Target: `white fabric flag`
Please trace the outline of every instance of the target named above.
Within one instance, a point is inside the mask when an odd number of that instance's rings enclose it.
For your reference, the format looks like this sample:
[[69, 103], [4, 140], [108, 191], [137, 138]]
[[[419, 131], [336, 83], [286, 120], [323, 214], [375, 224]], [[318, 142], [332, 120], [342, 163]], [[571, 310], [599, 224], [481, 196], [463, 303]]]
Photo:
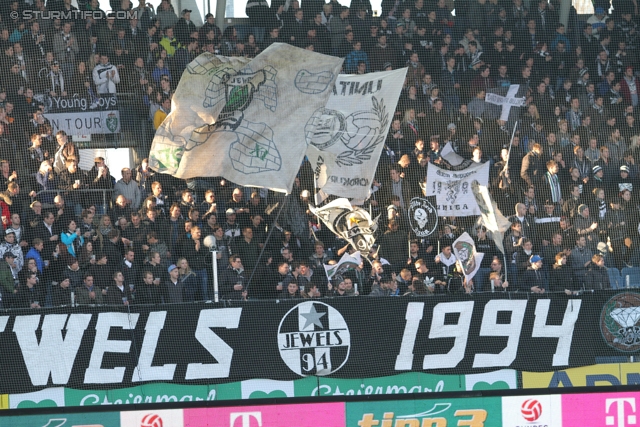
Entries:
[[463, 163], [465, 159], [457, 154], [452, 147], [451, 142], [447, 142], [445, 146], [441, 151], [441, 157], [447, 161], [451, 166], [458, 166]]
[[473, 192], [481, 212], [480, 224], [485, 226], [490, 233], [498, 249], [504, 254], [503, 240], [505, 232], [510, 228], [511, 224], [507, 218], [503, 216], [496, 203], [491, 196], [487, 187], [474, 182], [472, 185], [472, 190]]
[[521, 85], [511, 85], [508, 89], [507, 93], [503, 96], [497, 93], [486, 92], [485, 101], [502, 107], [500, 118], [500, 120], [507, 122], [509, 118], [512, 107], [523, 107], [526, 102], [525, 96], [517, 97]]
[[378, 217], [372, 219], [370, 213], [362, 208], [352, 206], [348, 199], [344, 198], [339, 198], [317, 209], [309, 204], [309, 208], [312, 213], [322, 220], [329, 230], [339, 237], [349, 242], [354, 248], [369, 257], [371, 249], [375, 242], [375, 233], [377, 229], [377, 225]]
[[189, 64], [181, 79], [172, 101], [172, 110], [156, 132], [150, 155], [150, 166], [161, 172], [172, 174], [179, 178], [221, 176], [239, 185], [265, 187], [282, 192], [290, 191], [306, 150], [304, 125], [318, 109], [325, 106], [342, 64], [342, 59], [323, 55], [277, 42], [253, 59], [223, 57], [209, 54], [202, 54]]
[[350, 269], [356, 269], [360, 265], [362, 261], [360, 252], [357, 251], [352, 254], [347, 253], [349, 252], [344, 253], [338, 263], [333, 265], [324, 265], [325, 272], [329, 281], [336, 275], [341, 275]]
[[472, 184], [475, 180], [480, 185], [487, 186], [489, 177], [489, 171], [490, 165], [488, 162], [483, 164], [475, 164], [463, 170], [455, 171], [451, 171], [439, 168], [433, 164], [428, 164], [426, 184], [426, 196], [436, 196], [438, 216], [465, 216], [480, 215], [481, 211], [472, 190]]
[[472, 279], [480, 267], [481, 262], [485, 254], [476, 252], [475, 243], [468, 233], [465, 232], [454, 241], [452, 248], [455, 256], [462, 268], [463, 273], [468, 280]]
[[315, 171], [316, 185], [320, 195], [318, 202], [330, 194], [346, 198], [365, 199], [370, 195], [371, 185], [391, 122], [400, 96], [407, 69], [403, 68], [398, 70], [360, 75], [339, 75], [333, 93], [324, 107], [317, 110], [305, 126], [305, 134], [308, 147], [306, 154]]

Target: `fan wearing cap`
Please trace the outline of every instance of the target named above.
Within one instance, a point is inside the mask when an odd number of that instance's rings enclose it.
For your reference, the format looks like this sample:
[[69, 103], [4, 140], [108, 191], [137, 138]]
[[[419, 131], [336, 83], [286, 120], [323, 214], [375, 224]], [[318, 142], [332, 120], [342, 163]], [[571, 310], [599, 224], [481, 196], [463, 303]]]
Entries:
[[594, 11], [594, 15], [591, 16], [587, 21], [588, 24], [591, 24], [593, 31], [593, 36], [597, 36], [599, 31], [605, 28], [607, 19], [609, 19], [605, 12], [605, 9], [602, 7], [596, 7]]
[[181, 12], [181, 18], [177, 22], [175, 26], [175, 36], [178, 42], [184, 46], [188, 45], [190, 41], [191, 33], [197, 32], [197, 28], [195, 24], [191, 21], [191, 16], [192, 10], [188, 9], [183, 9]]
[[10, 252], [14, 254], [15, 259], [14, 264], [12, 267], [12, 272], [16, 278], [18, 274], [22, 269], [24, 265], [24, 258], [23, 254], [22, 249], [17, 241], [15, 232], [11, 229], [6, 229], [4, 236], [4, 241], [0, 245], [0, 255], [4, 255], [5, 253]]
[[529, 259], [530, 266], [529, 266], [524, 274], [523, 278], [520, 282], [520, 289], [524, 291], [529, 291], [541, 294], [547, 290], [549, 285], [549, 279], [547, 273], [542, 269], [543, 263], [543, 259], [538, 255], [532, 255]]
[[165, 282], [165, 286], [164, 295], [165, 303], [182, 303], [184, 300], [184, 283], [179, 280], [180, 273], [179, 269], [175, 264], [171, 264], [167, 270], [168, 274], [168, 278]]
[[616, 190], [620, 193], [626, 190], [630, 191], [633, 195], [633, 181], [630, 177], [630, 169], [628, 165], [624, 164], [619, 168], [619, 176], [616, 182]]
[[230, 208], [225, 211], [226, 220], [223, 224], [224, 234], [229, 241], [236, 237], [239, 237], [241, 234], [240, 226], [236, 220], [237, 215], [234, 209]]
[[[588, 194], [592, 192], [596, 188], [603, 188], [607, 187], [607, 186], [604, 180], [604, 168], [599, 164], [595, 164], [592, 169], [593, 176], [583, 187], [582, 194]], [[606, 147], [601, 147], [601, 153], [602, 149], [606, 149]]]

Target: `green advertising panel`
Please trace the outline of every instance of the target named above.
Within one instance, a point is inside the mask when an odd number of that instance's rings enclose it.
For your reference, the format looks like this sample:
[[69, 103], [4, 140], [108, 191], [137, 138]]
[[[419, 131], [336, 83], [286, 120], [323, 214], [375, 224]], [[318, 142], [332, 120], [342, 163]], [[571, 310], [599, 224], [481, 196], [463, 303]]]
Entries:
[[102, 413], [55, 414], [41, 415], [10, 416], [0, 417], [0, 427], [120, 427], [120, 412], [104, 412]]
[[502, 426], [502, 406], [500, 397], [484, 397], [482, 398], [445, 399], [363, 402], [346, 403], [346, 410], [347, 426], [360, 427], [390, 426], [399, 427], [408, 427], [431, 426], [445, 427], [449, 426], [498, 427]]
[[398, 375], [378, 378], [354, 379], [335, 379], [318, 377], [319, 383], [310, 394], [305, 393], [304, 395], [319, 396], [364, 395], [398, 394], [461, 391], [465, 390], [464, 376], [452, 375], [437, 375], [418, 373], [407, 373]]
[[205, 385], [198, 385], [190, 386], [174, 384], [153, 383], [136, 387], [122, 389], [106, 390], [85, 390], [65, 389], [65, 404], [67, 407], [72, 406], [85, 406], [108, 405], [184, 402], [215, 400], [215, 389], [211, 390], [209, 386]]
[[10, 409], [24, 409], [29, 408], [115, 405], [130, 404], [160, 404], [170, 402], [187, 402], [324, 396], [381, 395], [388, 395], [414, 393], [428, 393], [516, 388], [516, 370], [503, 370], [490, 373], [471, 375], [436, 375], [412, 372], [386, 377], [359, 379], [338, 379], [313, 376], [291, 381], [256, 379], [222, 384], [204, 385], [186, 385], [166, 383], [151, 383], [134, 387], [108, 390], [79, 390], [67, 388], [50, 388], [36, 392], [10, 395], [8, 400]]

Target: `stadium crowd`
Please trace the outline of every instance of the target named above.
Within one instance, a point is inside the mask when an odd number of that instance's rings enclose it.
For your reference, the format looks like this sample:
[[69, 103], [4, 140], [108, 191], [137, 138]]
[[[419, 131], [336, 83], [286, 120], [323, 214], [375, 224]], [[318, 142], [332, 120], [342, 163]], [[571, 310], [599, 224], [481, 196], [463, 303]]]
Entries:
[[[204, 238], [215, 236], [221, 298], [225, 299], [424, 295], [501, 291], [574, 293], [619, 286], [609, 273], [640, 265], [640, 201], [638, 197], [640, 125], [634, 121], [640, 107], [639, 18], [636, 1], [615, 1], [611, 16], [609, 1], [595, 0], [595, 14], [581, 23], [572, 8], [568, 27], [559, 22], [559, 1], [511, 0], [457, 1], [455, 17], [444, 0], [383, 0], [380, 17], [367, 0], [352, 0], [348, 8], [337, 1], [247, 1], [248, 26], [218, 28], [211, 13], [199, 29], [191, 20], [191, 10], [176, 11], [169, 0], [163, 0], [156, 11], [142, 0], [136, 8], [130, 0], [110, 1], [113, 14], [48, 16], [47, 11], [76, 11], [70, 0], [11, 1], [0, 6], [0, 206], [5, 237], [0, 247], [0, 303], [3, 308], [32, 308], [76, 304], [154, 304], [207, 300], [213, 298], [212, 257]], [[328, 281], [323, 267], [355, 249], [329, 231], [308, 209], [314, 189], [312, 165], [303, 162], [291, 195], [285, 199], [269, 191], [239, 187], [219, 177], [184, 181], [150, 170], [146, 159], [135, 169], [123, 169], [117, 183], [103, 158], [97, 157], [91, 170], [79, 169], [80, 150], [64, 131], [55, 132], [45, 116], [47, 97], [77, 97], [93, 100], [100, 96], [127, 93], [135, 94], [135, 114], [157, 129], [171, 108], [171, 97], [185, 66], [201, 52], [252, 57], [277, 41], [344, 58], [344, 73], [364, 73], [408, 67], [405, 86], [382, 152], [367, 209], [380, 218], [374, 258]], [[442, 217], [438, 231], [427, 238], [415, 239], [407, 217], [408, 200], [423, 194], [420, 185], [430, 164], [453, 168], [440, 153], [447, 142], [468, 164], [491, 162], [490, 193], [512, 223], [503, 240], [504, 256], [475, 217]], [[450, 245], [464, 230], [473, 235], [477, 250], [486, 254], [474, 279], [466, 281], [458, 270]], [[500, 107], [485, 102], [487, 92], [505, 92], [513, 83], [523, 87], [527, 105], [520, 110], [514, 140], [508, 123], [500, 119]], [[80, 10], [100, 12], [97, 1], [78, 0]], [[112, 200], [105, 206], [99, 193], [84, 190], [105, 190]], [[129, 20], [116, 19], [122, 11], [136, 12]], [[640, 273], [631, 284], [640, 286]]]

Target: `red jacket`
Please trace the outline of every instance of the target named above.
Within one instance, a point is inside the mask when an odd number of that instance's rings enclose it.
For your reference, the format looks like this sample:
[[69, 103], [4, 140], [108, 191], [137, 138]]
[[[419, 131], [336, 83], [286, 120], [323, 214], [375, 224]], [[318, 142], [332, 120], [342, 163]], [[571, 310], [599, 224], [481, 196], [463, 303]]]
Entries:
[[[631, 105], [632, 101], [631, 99], [631, 95], [629, 87], [625, 78], [622, 78], [620, 84], [621, 82], [621, 87], [620, 92], [623, 98], [626, 105]], [[636, 90], [640, 91], [640, 81], [637, 77], [633, 77], [635, 78]], [[640, 92], [638, 94], [639, 98], [640, 96]]]
[[12, 203], [11, 199], [7, 196], [1, 193], [0, 194], [0, 208], [1, 222], [4, 231], [11, 222], [11, 214], [10, 207]]

